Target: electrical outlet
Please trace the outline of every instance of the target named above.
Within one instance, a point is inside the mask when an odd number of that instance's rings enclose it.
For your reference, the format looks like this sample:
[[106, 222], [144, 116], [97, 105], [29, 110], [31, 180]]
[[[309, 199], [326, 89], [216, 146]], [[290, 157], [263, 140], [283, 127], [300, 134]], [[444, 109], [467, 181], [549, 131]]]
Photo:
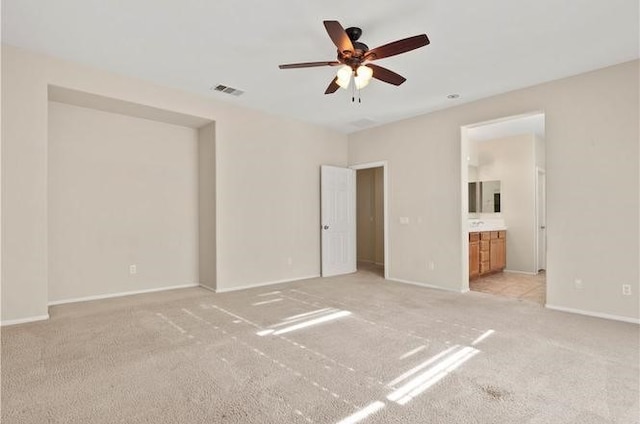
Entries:
[[293, 263], [293, 261], [292, 257], [288, 257], [287, 259], [287, 263], [290, 267]]
[[429, 261], [428, 266], [429, 270], [434, 270], [435, 268], [435, 263], [433, 261]]
[[631, 294], [631, 285], [627, 284], [623, 284], [622, 287], [622, 294], [626, 296], [630, 296]]
[[583, 289], [583, 281], [580, 279], [575, 279], [574, 283], [574, 287], [577, 289]]
[[130, 275], [138, 274], [137, 273], [137, 266], [134, 264], [129, 266], [129, 271]]

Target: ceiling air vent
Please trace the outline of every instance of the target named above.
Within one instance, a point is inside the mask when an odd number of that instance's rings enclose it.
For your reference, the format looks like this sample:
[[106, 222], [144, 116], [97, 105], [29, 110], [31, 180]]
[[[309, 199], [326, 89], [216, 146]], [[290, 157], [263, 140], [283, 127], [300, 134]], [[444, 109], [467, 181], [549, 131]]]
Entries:
[[369, 118], [364, 118], [354, 121], [350, 122], [350, 125], [360, 128], [365, 128], [371, 126], [376, 123], [375, 121]]
[[244, 91], [230, 87], [220, 84], [212, 88], [212, 90], [215, 91], [221, 92], [235, 96], [239, 96], [245, 93], [244, 92]]

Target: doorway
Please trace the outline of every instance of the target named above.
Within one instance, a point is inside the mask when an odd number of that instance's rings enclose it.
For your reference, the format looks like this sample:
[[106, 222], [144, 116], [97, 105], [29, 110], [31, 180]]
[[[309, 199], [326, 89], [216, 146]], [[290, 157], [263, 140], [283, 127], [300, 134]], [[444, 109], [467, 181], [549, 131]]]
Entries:
[[538, 112], [504, 118], [461, 127], [461, 183], [463, 206], [461, 212], [461, 221], [463, 249], [463, 288], [495, 295], [529, 301], [544, 305], [546, 298], [546, 259], [545, 192], [546, 182], [545, 178], [544, 114]]
[[[386, 161], [375, 162], [355, 165], [347, 168], [325, 165], [321, 166], [321, 221], [320, 225], [321, 237], [321, 276], [326, 277], [361, 272], [368, 272], [376, 274], [385, 279], [389, 279], [389, 240], [388, 209], [388, 174]], [[367, 226], [368, 222], [373, 228], [369, 235], [364, 234], [365, 229], [361, 228], [360, 235], [365, 241], [357, 251], [358, 225]], [[357, 196], [359, 190], [364, 206], [359, 209], [364, 218], [358, 219]], [[370, 169], [370, 173], [361, 173], [361, 186], [357, 187], [357, 172]], [[365, 188], [367, 177], [371, 177], [371, 186]], [[358, 263], [358, 254], [363, 259]]]
[[357, 165], [350, 167], [356, 171], [356, 247], [357, 269], [359, 273], [369, 273], [384, 278], [388, 276], [387, 222], [386, 197], [386, 162], [371, 163]]
[[356, 170], [356, 235], [357, 269], [361, 271], [365, 271], [384, 276], [384, 220], [383, 197], [383, 167], [371, 168]]

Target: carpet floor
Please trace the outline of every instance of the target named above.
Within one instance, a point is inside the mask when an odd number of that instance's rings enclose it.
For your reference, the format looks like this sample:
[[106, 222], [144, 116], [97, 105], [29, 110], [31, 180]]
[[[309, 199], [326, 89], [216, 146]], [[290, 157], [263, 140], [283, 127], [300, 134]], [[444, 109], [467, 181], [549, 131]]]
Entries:
[[222, 294], [194, 288], [52, 307], [49, 321], [2, 328], [1, 341], [1, 420], [3, 424], [83, 423], [452, 423], [639, 423], [639, 326], [552, 311], [533, 303], [474, 292], [459, 294], [388, 282], [373, 273], [362, 271], [348, 276], [303, 281]]

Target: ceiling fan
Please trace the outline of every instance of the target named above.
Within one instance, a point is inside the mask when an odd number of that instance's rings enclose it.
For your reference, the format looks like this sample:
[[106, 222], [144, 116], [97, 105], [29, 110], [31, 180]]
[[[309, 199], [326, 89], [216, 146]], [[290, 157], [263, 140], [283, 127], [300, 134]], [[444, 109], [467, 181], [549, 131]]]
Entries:
[[324, 25], [329, 36], [337, 48], [337, 61], [310, 62], [278, 65], [280, 69], [289, 69], [328, 66], [340, 66], [336, 76], [325, 90], [325, 94], [333, 93], [341, 87], [346, 89], [353, 78], [355, 89], [360, 89], [367, 85], [372, 78], [394, 85], [398, 86], [405, 82], [406, 78], [386, 68], [370, 63], [372, 61], [400, 54], [428, 45], [430, 42], [426, 34], [422, 34], [388, 43], [370, 50], [366, 44], [358, 41], [363, 31], [356, 27], [350, 27], [345, 30], [338, 21], [323, 21]]

